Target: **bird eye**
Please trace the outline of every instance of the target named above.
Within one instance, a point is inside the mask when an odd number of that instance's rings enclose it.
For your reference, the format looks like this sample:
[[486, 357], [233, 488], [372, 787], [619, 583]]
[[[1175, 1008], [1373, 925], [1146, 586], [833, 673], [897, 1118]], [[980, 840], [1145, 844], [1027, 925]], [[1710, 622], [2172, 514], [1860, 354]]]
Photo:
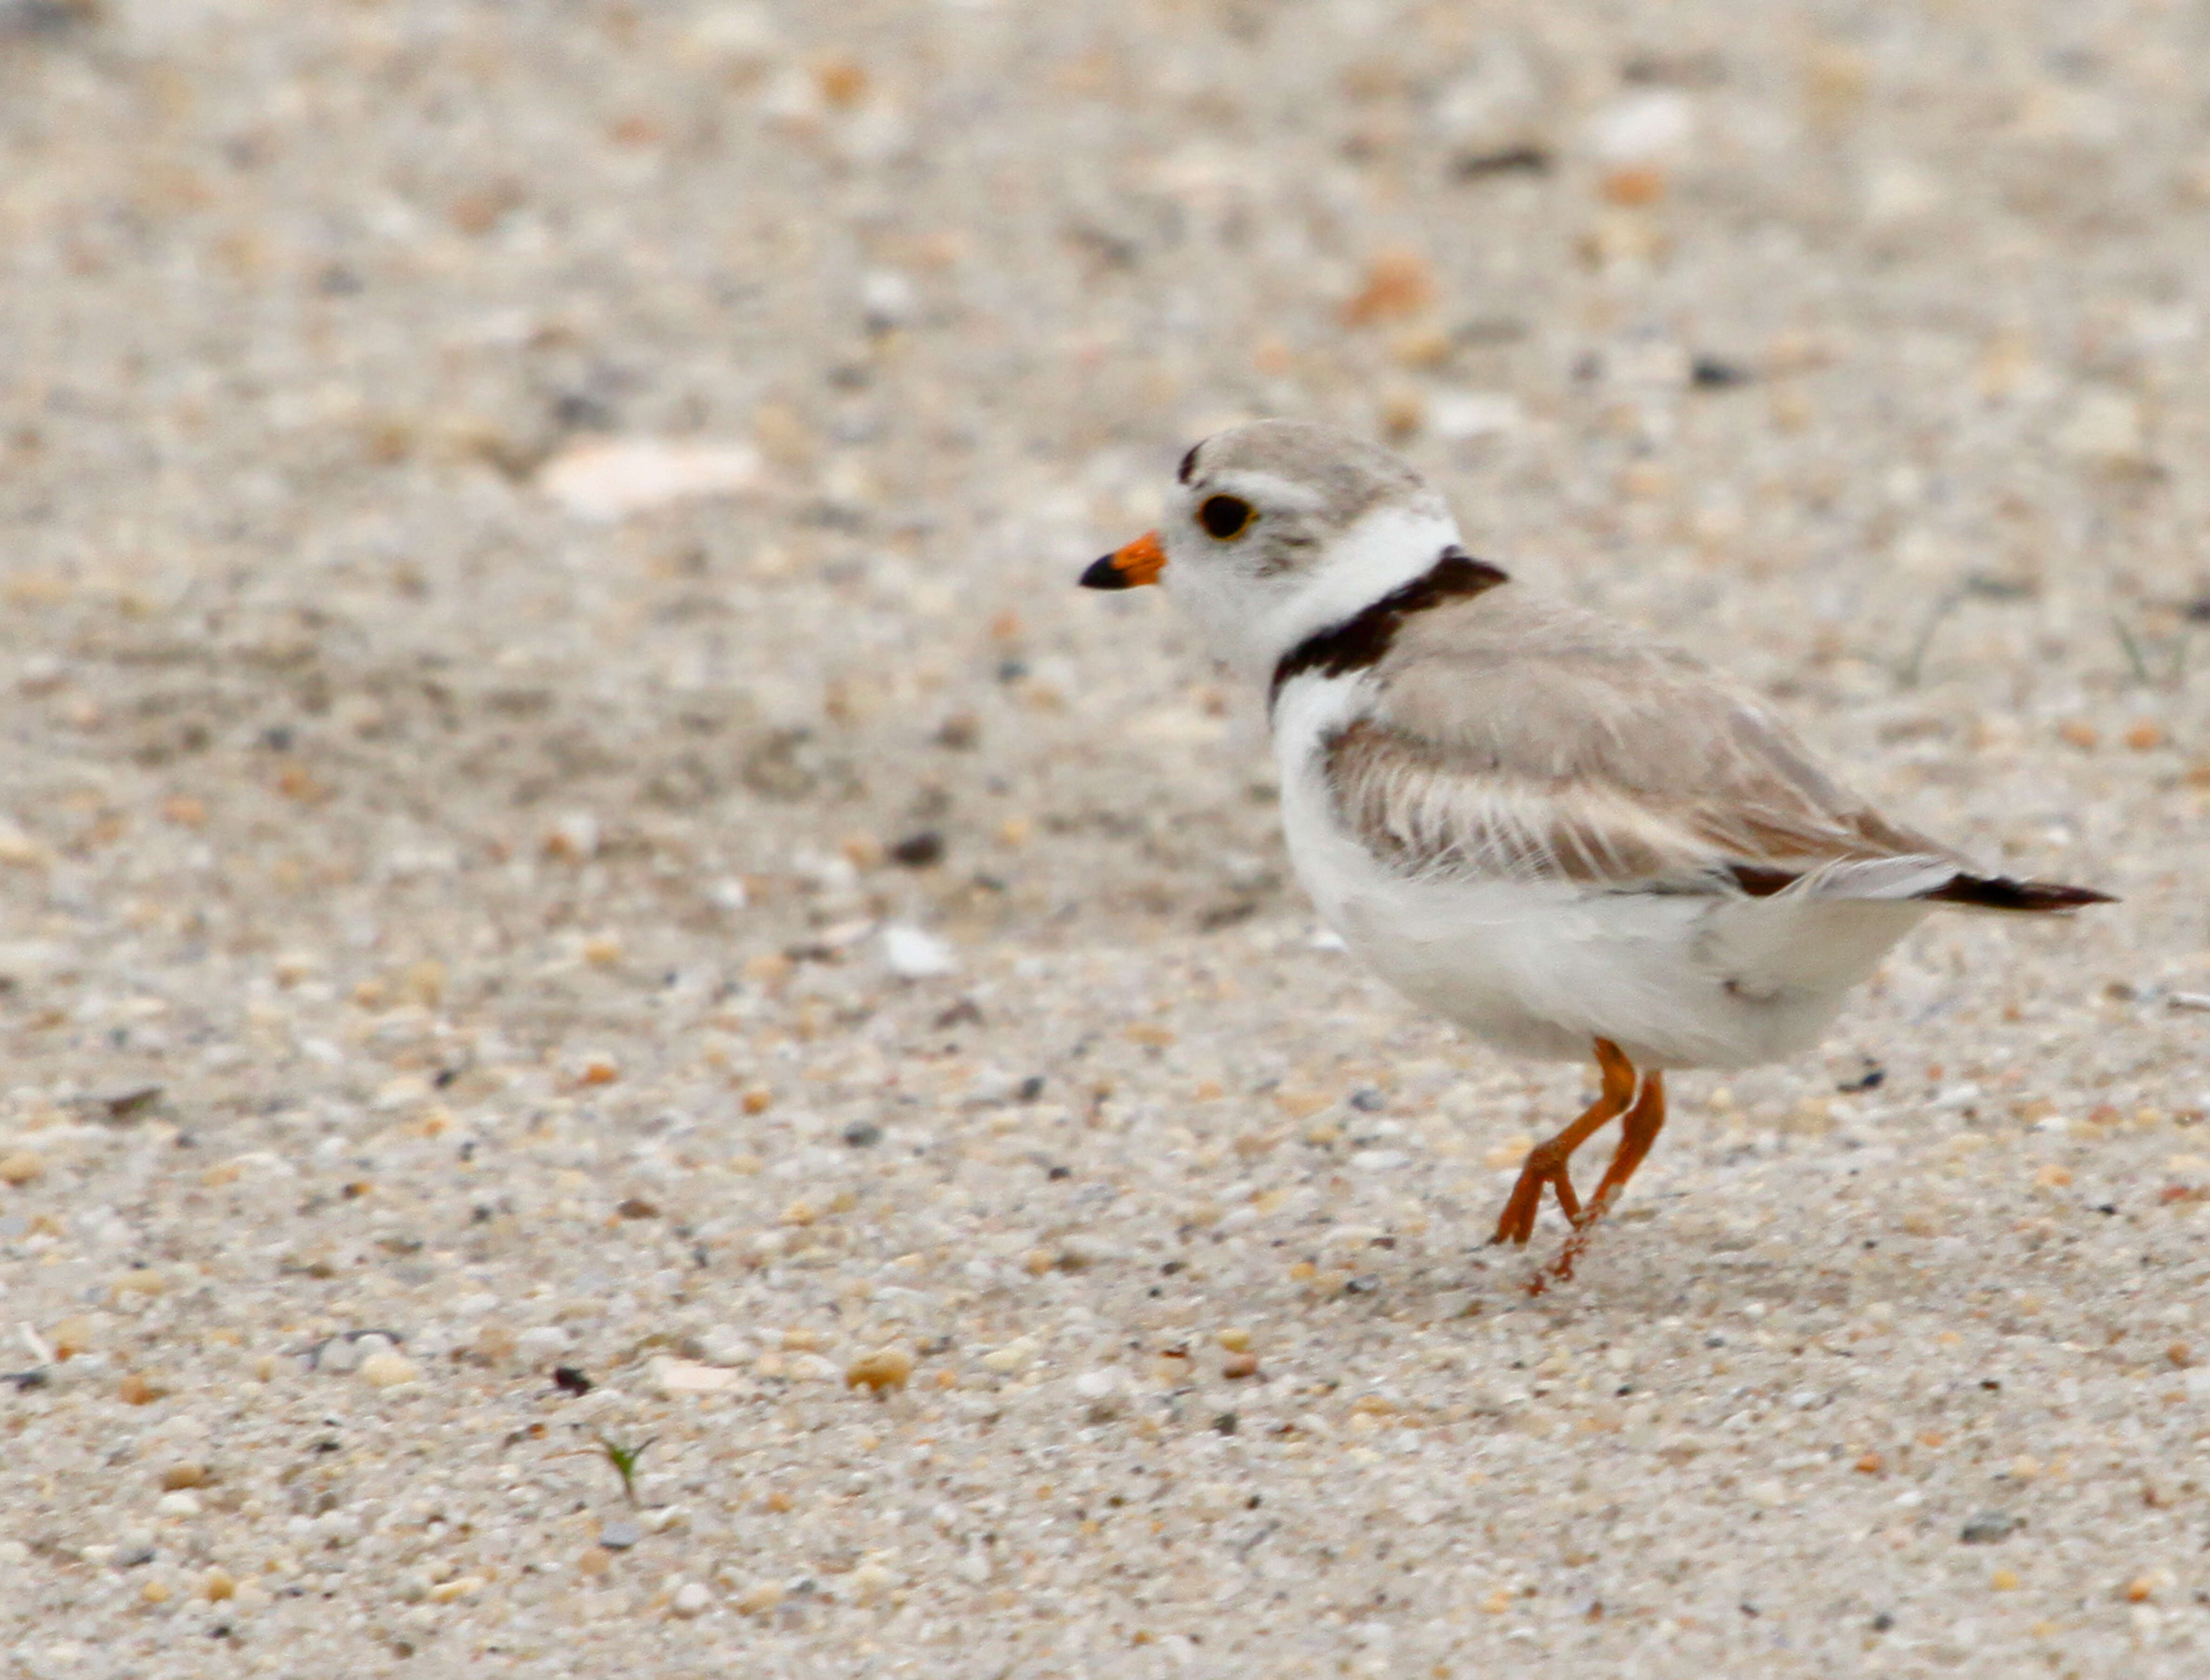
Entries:
[[1228, 541], [1241, 534], [1255, 518], [1255, 511], [1248, 502], [1233, 496], [1216, 495], [1206, 499], [1198, 509], [1198, 519], [1208, 534], [1217, 540]]

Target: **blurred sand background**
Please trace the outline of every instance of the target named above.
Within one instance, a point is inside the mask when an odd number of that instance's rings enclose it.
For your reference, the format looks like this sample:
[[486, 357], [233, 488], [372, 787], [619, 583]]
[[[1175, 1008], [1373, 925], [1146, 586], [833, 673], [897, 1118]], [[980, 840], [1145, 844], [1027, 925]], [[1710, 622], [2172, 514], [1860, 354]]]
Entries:
[[[2202, 884], [2210, 788], [2210, 14], [2186, 3], [1133, 3], [0, 0], [0, 1665], [8, 1674], [1949, 1675], [2210, 1672], [2210, 958]], [[1731, 1079], [1682, 1079], [1673, 1126], [1573, 1286], [1527, 1300], [1529, 1260], [1482, 1247], [1520, 1151], [1572, 1110], [1581, 1073], [1508, 1064], [1411, 1013], [1326, 946], [1283, 864], [1256, 698], [1211, 674], [1159, 601], [1075, 591], [1080, 565], [1147, 525], [1179, 451], [1219, 423], [1265, 413], [1321, 417], [1392, 441], [1448, 488], [1475, 553], [1674, 638], [1765, 688], [1884, 804], [2005, 869], [2098, 884], [2126, 902], [2063, 927], [1945, 920], [1901, 950], [1816, 1059]], [[645, 1442], [628, 1499], [603, 1445]]]

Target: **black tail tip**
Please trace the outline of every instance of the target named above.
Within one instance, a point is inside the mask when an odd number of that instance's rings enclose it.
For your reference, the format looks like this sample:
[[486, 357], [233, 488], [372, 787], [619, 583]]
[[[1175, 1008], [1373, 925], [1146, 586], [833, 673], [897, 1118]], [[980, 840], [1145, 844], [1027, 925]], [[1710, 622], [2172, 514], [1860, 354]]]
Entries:
[[1126, 575], [1115, 565], [1114, 555], [1106, 555], [1093, 562], [1081, 575], [1078, 581], [1081, 587], [1093, 589], [1114, 590], [1129, 589], [1132, 585]]
[[2092, 889], [2057, 883], [1959, 874], [1942, 887], [1925, 895], [1928, 901], [2023, 913], [2053, 913], [2068, 911], [2091, 905], [2119, 902], [2114, 896]]

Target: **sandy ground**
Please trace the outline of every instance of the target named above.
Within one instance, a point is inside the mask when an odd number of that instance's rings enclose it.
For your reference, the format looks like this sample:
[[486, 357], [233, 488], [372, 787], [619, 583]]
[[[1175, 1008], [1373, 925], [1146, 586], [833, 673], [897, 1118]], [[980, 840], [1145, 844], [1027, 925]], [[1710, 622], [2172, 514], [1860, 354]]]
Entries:
[[[10, 1675], [2140, 1675], [2210, 1673], [2210, 1011], [2204, 898], [2210, 518], [2210, 27], [2187, 4], [927, 3], [661, 5], [595, 0], [0, 0], [0, 1668]], [[1391, 438], [1449, 487], [1476, 553], [1679, 639], [1766, 688], [1892, 809], [2008, 868], [2100, 884], [2125, 903], [2063, 927], [1946, 920], [1901, 950], [1816, 1059], [1736, 1078], [1683, 1077], [1673, 1127], [1573, 1285], [1530, 1301], [1531, 1260], [1482, 1246], [1519, 1152], [1573, 1109], [1582, 1073], [1509, 1064], [1409, 1012], [1327, 945], [1283, 869], [1255, 698], [1209, 674], [1159, 601], [1075, 591], [1080, 565], [1144, 527], [1179, 450], [1223, 420], [1316, 415]]]

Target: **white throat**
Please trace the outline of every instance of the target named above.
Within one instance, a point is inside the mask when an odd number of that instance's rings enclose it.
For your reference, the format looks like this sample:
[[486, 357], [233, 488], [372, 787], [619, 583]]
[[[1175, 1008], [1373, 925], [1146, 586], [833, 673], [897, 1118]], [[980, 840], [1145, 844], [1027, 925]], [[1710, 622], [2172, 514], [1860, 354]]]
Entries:
[[1313, 634], [1343, 622], [1395, 589], [1426, 573], [1460, 536], [1454, 521], [1438, 506], [1380, 507], [1345, 529], [1309, 574], [1284, 584], [1266, 581], [1216, 579], [1169, 565], [1162, 581], [1178, 603], [1199, 622], [1215, 655], [1256, 680], [1269, 679], [1282, 657]]

